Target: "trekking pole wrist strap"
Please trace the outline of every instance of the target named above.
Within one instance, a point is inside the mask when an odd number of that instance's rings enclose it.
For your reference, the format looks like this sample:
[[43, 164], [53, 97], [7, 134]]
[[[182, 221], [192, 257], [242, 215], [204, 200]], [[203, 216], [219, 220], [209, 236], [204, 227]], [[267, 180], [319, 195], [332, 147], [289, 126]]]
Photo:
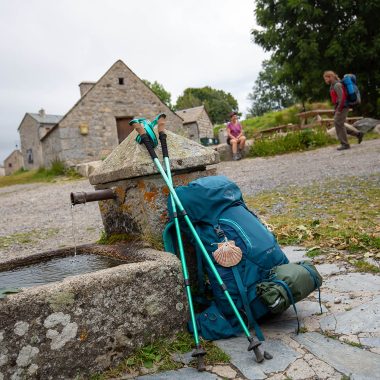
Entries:
[[167, 136], [165, 132], [159, 132], [159, 137], [161, 144], [162, 149], [163, 157], [169, 157], [168, 153], [167, 140]]
[[152, 159], [158, 158], [154, 149], [153, 143], [147, 134], [144, 134], [140, 136], [141, 138], [141, 144], [144, 144], [148, 151]]

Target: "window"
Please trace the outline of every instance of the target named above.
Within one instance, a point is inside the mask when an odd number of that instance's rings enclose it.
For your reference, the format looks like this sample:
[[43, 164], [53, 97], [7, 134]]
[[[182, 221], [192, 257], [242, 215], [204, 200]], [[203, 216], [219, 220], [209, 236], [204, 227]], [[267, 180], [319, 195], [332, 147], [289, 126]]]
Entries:
[[124, 85], [124, 78], [118, 78], [119, 84], [120, 85]]
[[32, 149], [27, 149], [26, 153], [27, 155], [27, 160], [29, 164], [33, 164], [33, 154]]
[[12, 167], [12, 163], [8, 163], [8, 167], [12, 168], [10, 167]]

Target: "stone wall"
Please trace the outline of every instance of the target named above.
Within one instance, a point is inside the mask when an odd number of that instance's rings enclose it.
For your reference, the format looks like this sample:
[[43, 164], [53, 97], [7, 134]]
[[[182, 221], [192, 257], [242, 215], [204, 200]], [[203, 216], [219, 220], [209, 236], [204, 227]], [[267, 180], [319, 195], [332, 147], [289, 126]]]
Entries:
[[205, 109], [201, 112], [199, 119], [197, 120], [199, 132], [199, 137], [202, 138], [208, 137], [209, 138], [213, 138], [214, 136], [213, 130], [213, 126], [209, 117]]
[[54, 128], [49, 134], [48, 138], [42, 140], [43, 162], [43, 167], [49, 167], [53, 161], [58, 160], [64, 161], [61, 155], [61, 143], [60, 132], [59, 128]]
[[31, 288], [0, 301], [0, 379], [20, 380], [25, 379], [71, 379], [92, 374], [118, 364], [121, 359], [140, 347], [158, 338], [173, 336], [179, 329], [183, 328], [188, 317], [179, 260], [173, 255], [148, 249], [135, 252], [140, 261], [96, 272], [68, 278], [62, 282]]
[[[59, 124], [59, 134], [62, 150], [59, 157], [69, 165], [102, 159], [106, 156], [119, 144], [117, 130], [116, 118], [131, 117], [146, 117], [150, 119], [154, 118], [158, 113], [163, 112], [167, 114], [167, 128], [180, 134], [185, 134], [181, 119], [166, 106], [160, 100], [122, 61], [117, 61], [110, 69], [78, 102], [66, 115]], [[80, 125], [87, 125], [89, 134], [82, 135], [79, 130]], [[119, 84], [119, 78], [124, 78], [124, 84]], [[51, 136], [49, 134], [43, 141], [48, 140]]]
[[[36, 169], [44, 165], [43, 160], [42, 151], [42, 147], [40, 141], [40, 137], [39, 124], [33, 117], [28, 114], [27, 113], [21, 124], [19, 130], [21, 145], [21, 149], [23, 157], [25, 169], [31, 170]], [[31, 149], [32, 151], [33, 163], [29, 162], [28, 157], [28, 150]]]
[[9, 175], [13, 173], [22, 168], [23, 168], [23, 159], [22, 154], [19, 150], [15, 150], [5, 159], [4, 164], [4, 169], [5, 175]]

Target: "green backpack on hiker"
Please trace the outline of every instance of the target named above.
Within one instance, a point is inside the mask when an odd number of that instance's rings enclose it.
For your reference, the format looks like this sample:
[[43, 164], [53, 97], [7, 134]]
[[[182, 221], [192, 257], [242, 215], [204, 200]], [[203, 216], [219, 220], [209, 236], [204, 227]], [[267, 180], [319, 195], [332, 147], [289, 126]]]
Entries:
[[[266, 316], [283, 312], [292, 304], [296, 311], [295, 303], [306, 297], [314, 290], [321, 286], [322, 280], [316, 269], [310, 262], [290, 263], [278, 244], [274, 235], [262, 224], [260, 220], [244, 203], [241, 192], [237, 185], [223, 176], [210, 176], [193, 181], [187, 186], [176, 187], [176, 192], [208, 253], [239, 311], [246, 319], [249, 326], [254, 328], [258, 339], [265, 340], [257, 321]], [[200, 335], [209, 340], [220, 339], [240, 335], [241, 329], [237, 320], [230, 307], [225, 295], [208, 266], [204, 265], [201, 254], [198, 250], [192, 235], [185, 224], [181, 222], [181, 230], [195, 248], [197, 258], [198, 296], [197, 300], [209, 307], [197, 316], [197, 323]], [[241, 251], [238, 262], [229, 266], [214, 257], [218, 247], [232, 242], [233, 252]], [[165, 250], [176, 254], [176, 240], [174, 226], [172, 220], [166, 227], [163, 234]], [[208, 285], [213, 295], [211, 302], [205, 296]], [[168, 202], [169, 213], [172, 217], [171, 202]], [[205, 283], [205, 274], [209, 280]]]

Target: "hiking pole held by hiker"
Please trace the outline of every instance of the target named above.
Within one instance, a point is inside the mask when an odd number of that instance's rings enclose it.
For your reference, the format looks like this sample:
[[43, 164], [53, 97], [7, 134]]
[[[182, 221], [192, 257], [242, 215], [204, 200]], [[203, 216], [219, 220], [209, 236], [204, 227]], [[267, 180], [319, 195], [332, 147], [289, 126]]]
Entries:
[[[181, 234], [179, 222], [177, 214], [175, 201], [170, 193], [170, 198], [172, 206], [175, 226], [180, 257], [184, 279], [185, 288], [187, 296], [190, 312], [191, 321], [194, 333], [193, 335], [195, 343], [195, 349], [191, 356], [197, 358], [197, 367], [198, 371], [204, 371], [205, 367], [204, 356], [206, 355], [206, 351], [202, 348], [200, 344], [194, 309], [193, 304], [188, 271]], [[167, 143], [167, 136], [165, 132], [165, 128], [166, 114], [159, 114], [157, 122], [158, 126], [159, 138], [161, 145], [163, 157], [165, 165], [166, 173], [171, 185], [173, 186]]]
[[[205, 260], [211, 269], [219, 285], [222, 289], [229, 303], [241, 326], [243, 331], [249, 342], [248, 351], [253, 350], [256, 358], [257, 362], [261, 362], [264, 360], [264, 356], [260, 349], [261, 342], [257, 338], [252, 337], [235, 304], [230, 295], [227, 288], [216, 269], [191, 221], [183, 207], [181, 202], [176, 193], [169, 179], [159, 161], [154, 149], [153, 141], [156, 137], [150, 125], [144, 120], [144, 125], [149, 127], [146, 132], [143, 125], [137, 126], [136, 130], [139, 134], [136, 140], [138, 142], [145, 145], [152, 159], [165, 182], [175, 203], [178, 208], [179, 212], [183, 217], [199, 247]], [[135, 119], [130, 122], [130, 125], [141, 124], [140, 119]], [[152, 140], [148, 135], [154, 134], [154, 136]]]

